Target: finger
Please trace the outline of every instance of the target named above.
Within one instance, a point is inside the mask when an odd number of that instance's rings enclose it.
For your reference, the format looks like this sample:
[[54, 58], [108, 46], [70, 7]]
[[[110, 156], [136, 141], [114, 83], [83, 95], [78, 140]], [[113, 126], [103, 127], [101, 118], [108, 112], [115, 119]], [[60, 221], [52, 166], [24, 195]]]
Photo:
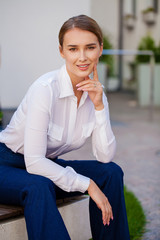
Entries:
[[80, 82], [75, 86], [78, 87], [79, 87], [89, 83], [92, 83], [94, 81], [92, 80], [88, 77], [88, 79], [86, 79]]
[[104, 225], [108, 224], [107, 223], [107, 218], [106, 209], [104, 207], [102, 210], [101, 208], [102, 214], [102, 220]]
[[101, 88], [96, 86], [92, 84], [92, 85], [89, 84], [87, 85], [82, 86], [76, 89], [79, 91], [90, 91], [102, 93], [102, 86]]
[[113, 220], [113, 214], [112, 209], [110, 205], [110, 203], [107, 208], [107, 223], [109, 226], [110, 220]]
[[103, 88], [102, 84], [98, 81], [90, 80], [84, 80], [84, 81], [76, 85], [78, 88], [77, 90], [81, 90], [86, 87], [96, 88], [93, 90], [102, 90]]
[[112, 208], [109, 202], [108, 201], [108, 205], [110, 214], [110, 217], [113, 221], [113, 213]]
[[[90, 80], [84, 80], [76, 85], [76, 87], [81, 87], [86, 85], [95, 86], [96, 86], [102, 85], [98, 83], [100, 82], [95, 81], [88, 79]], [[102, 87], [103, 86], [101, 86], [101, 87]]]
[[95, 64], [93, 70], [93, 78], [95, 81], [99, 81], [97, 69], [97, 64]]
[[110, 223], [110, 218], [111, 220], [110, 216], [110, 212], [109, 208], [106, 207], [106, 222], [108, 226]]

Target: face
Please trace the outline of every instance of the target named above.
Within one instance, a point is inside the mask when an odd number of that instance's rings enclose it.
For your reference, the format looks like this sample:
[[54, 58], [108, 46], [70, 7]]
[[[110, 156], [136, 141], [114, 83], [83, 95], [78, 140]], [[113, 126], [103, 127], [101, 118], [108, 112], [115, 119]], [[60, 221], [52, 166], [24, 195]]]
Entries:
[[65, 33], [64, 37], [63, 46], [60, 46], [60, 50], [61, 56], [65, 59], [67, 71], [72, 81], [80, 81], [82, 80], [90, 74], [93, 70], [94, 65], [98, 63], [99, 58], [102, 54], [103, 46], [100, 46], [97, 36], [95, 34], [88, 31], [82, 30], [78, 28], [73, 28]]

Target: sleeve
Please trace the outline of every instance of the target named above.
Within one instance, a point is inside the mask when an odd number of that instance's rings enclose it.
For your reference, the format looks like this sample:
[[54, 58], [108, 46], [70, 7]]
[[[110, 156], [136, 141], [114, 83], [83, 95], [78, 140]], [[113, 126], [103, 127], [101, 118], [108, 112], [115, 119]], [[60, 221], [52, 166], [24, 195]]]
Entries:
[[103, 96], [104, 110], [96, 111], [95, 109], [95, 114], [96, 122], [95, 127], [92, 134], [92, 143], [93, 153], [96, 158], [98, 161], [106, 163], [111, 161], [113, 158], [115, 154], [116, 148], [116, 141], [111, 127], [109, 114], [109, 110], [107, 98], [104, 93]]
[[72, 191], [76, 191], [85, 192], [88, 188], [90, 179], [86, 177], [76, 173], [73, 168], [69, 167], [64, 168], [50, 160], [46, 158], [47, 140], [47, 133], [49, 122], [49, 109], [51, 102], [52, 98], [50, 90], [48, 86], [41, 85], [33, 89], [29, 95], [27, 104], [28, 104], [27, 118], [26, 123], [25, 129], [24, 144], [24, 156], [25, 160], [26, 168], [29, 173], [40, 175], [46, 177], [50, 179], [60, 188], [68, 192]]

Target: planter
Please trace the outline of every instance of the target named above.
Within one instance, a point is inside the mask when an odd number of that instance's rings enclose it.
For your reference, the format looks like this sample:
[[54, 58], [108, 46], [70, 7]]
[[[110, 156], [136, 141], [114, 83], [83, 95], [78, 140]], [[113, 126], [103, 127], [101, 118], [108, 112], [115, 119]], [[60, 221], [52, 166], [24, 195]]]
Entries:
[[[151, 84], [150, 79], [150, 65], [148, 64], [139, 64], [138, 67], [137, 75], [138, 85], [138, 90], [137, 88], [138, 94], [138, 101], [139, 105], [143, 107], [145, 106], [149, 106], [150, 104]], [[154, 106], [160, 106], [160, 77], [159, 79], [160, 73], [160, 64], [155, 64], [154, 70], [154, 74], [153, 91], [153, 102]]]
[[143, 12], [143, 18], [144, 22], [148, 25], [152, 25], [155, 24], [156, 20], [156, 13], [153, 11], [146, 11], [148, 12]]
[[135, 17], [132, 15], [126, 15], [124, 18], [124, 23], [125, 27], [129, 30], [133, 30], [135, 27]]
[[107, 64], [102, 62], [99, 62], [97, 66], [97, 69], [99, 80], [106, 90], [107, 85], [106, 87], [107, 81]]
[[107, 82], [107, 90], [111, 92], [117, 91], [119, 87], [119, 81], [118, 77], [108, 77]]

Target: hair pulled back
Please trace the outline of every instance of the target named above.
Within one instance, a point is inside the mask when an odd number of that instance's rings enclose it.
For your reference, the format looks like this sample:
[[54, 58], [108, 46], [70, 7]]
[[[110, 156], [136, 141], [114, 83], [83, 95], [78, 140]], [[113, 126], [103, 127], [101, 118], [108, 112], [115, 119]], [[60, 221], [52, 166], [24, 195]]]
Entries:
[[75, 28], [79, 28], [79, 29], [88, 31], [94, 33], [96, 35], [100, 45], [102, 45], [103, 41], [103, 35], [101, 29], [95, 20], [85, 15], [79, 15], [68, 19], [62, 26], [59, 32], [59, 44], [63, 47], [64, 36], [67, 31], [72, 29]]

